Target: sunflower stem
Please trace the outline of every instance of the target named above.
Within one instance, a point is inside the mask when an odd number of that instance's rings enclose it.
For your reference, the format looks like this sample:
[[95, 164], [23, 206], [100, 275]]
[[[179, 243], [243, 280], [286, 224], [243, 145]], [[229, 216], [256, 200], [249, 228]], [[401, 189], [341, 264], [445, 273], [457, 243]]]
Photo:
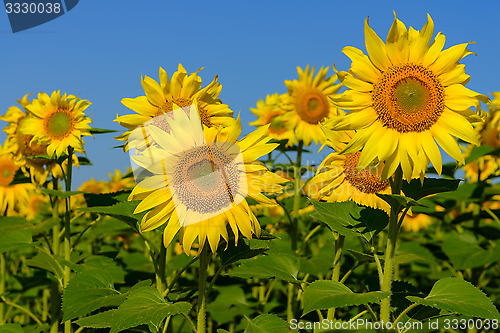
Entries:
[[[345, 236], [339, 234], [336, 239], [335, 242], [335, 254], [333, 264], [332, 281], [337, 282], [339, 282], [340, 277], [341, 259], [344, 244]], [[335, 308], [330, 308], [329, 310], [328, 308], [327, 319], [329, 320], [333, 320], [335, 316]]]
[[[384, 268], [381, 287], [381, 291], [390, 293], [392, 284], [393, 275], [394, 257], [397, 239], [399, 231], [398, 216], [401, 210], [402, 206], [391, 205], [391, 210], [389, 220], [389, 224], [388, 237], [384, 261]], [[381, 299], [380, 320], [387, 323], [390, 319], [390, 294], [387, 298]], [[394, 175], [394, 179], [391, 183], [391, 188], [392, 194], [400, 194], [402, 185], [402, 170], [399, 166]]]
[[[300, 181], [301, 177], [300, 173], [302, 153], [303, 143], [304, 142], [300, 141], [297, 148], [297, 158], [293, 168], [294, 172], [294, 189], [293, 212], [293, 216], [291, 220], [291, 230], [290, 228], [291, 246], [293, 252], [297, 251], [298, 237], [298, 231], [300, 202], [301, 196]], [[288, 285], [287, 298], [287, 320], [290, 322], [294, 317], [294, 303], [295, 285], [291, 284]]]
[[[6, 261], [3, 253], [0, 253], [0, 295], [4, 295], [6, 288]], [[5, 309], [5, 305], [4, 303], [0, 303], [0, 325], [2, 325], [6, 323], [6, 318], [4, 317]]]
[[297, 250], [298, 236], [298, 230], [299, 214], [301, 194], [300, 183], [301, 177], [300, 173], [302, 153], [303, 143], [304, 142], [300, 141], [297, 148], [297, 157], [296, 162], [294, 166], [294, 191], [293, 212], [293, 216], [291, 228], [291, 242], [292, 250], [295, 251]]
[[198, 333], [206, 333], [206, 288], [207, 270], [210, 259], [210, 254], [207, 243], [205, 244], [200, 255], [199, 281], [198, 302], [198, 308], [197, 329]]
[[[71, 220], [70, 211], [70, 198], [69, 196], [65, 198], [65, 207], [66, 205], [64, 224], [64, 258], [69, 262], [71, 259], [71, 235], [70, 224]], [[73, 148], [68, 146], [68, 157], [67, 168], [65, 176], [65, 191], [70, 193], [71, 189], [72, 167]], [[70, 267], [66, 265], [64, 268], [64, 288], [66, 288], [68, 284], [71, 277], [71, 272]], [[64, 333], [71, 333], [71, 321], [69, 320], [64, 323]]]
[[157, 284], [157, 288], [160, 294], [164, 294], [163, 293], [166, 288], [167, 283], [166, 282], [165, 270], [166, 262], [167, 249], [164, 245], [163, 241], [161, 241], [160, 248], [160, 252], [158, 258], [158, 271], [156, 276]]

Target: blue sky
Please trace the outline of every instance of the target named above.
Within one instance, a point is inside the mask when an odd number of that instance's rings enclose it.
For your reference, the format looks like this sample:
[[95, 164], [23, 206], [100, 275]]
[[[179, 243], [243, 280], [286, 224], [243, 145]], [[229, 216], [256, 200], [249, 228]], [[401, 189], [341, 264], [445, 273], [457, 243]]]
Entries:
[[[65, 15], [43, 25], [18, 33], [12, 33], [5, 13], [0, 14], [1, 67], [0, 114], [4, 114], [10, 106], [27, 93], [50, 92], [60, 89], [91, 101], [93, 105], [88, 109], [95, 127], [123, 130], [114, 120], [116, 116], [131, 113], [119, 101], [125, 97], [134, 97], [144, 94], [139, 81], [142, 73], [158, 80], [158, 69], [160, 65], [171, 75], [181, 62], [189, 73], [205, 66], [200, 75], [206, 85], [218, 74], [222, 87], [221, 99], [236, 112], [242, 111], [243, 133], [249, 133], [253, 129], [246, 124], [256, 118], [248, 110], [268, 94], [285, 92], [284, 80], [297, 78], [296, 66], [306, 65], [329, 66], [334, 62], [338, 70], [348, 70], [351, 61], [341, 53], [343, 47], [349, 45], [364, 49], [363, 25], [365, 17], [370, 16], [370, 24], [384, 41], [394, 17], [393, 9], [404, 23], [419, 30], [426, 23], [426, 12], [431, 15], [435, 23], [435, 33], [442, 31], [447, 38], [445, 47], [473, 40], [478, 43], [469, 48], [479, 56], [468, 56], [464, 61], [467, 73], [473, 77], [467, 87], [488, 95], [500, 89], [498, 58], [500, 46], [498, 42], [499, 30], [497, 23], [500, 4], [498, 0], [482, 1], [420, 1], [414, 2], [392, 1], [209, 1], [191, 1], [129, 0], [125, 1], [81, 0], [77, 6]], [[86, 138], [85, 149], [94, 166], [83, 166], [75, 172], [75, 188], [89, 178], [108, 179], [107, 174], [115, 169], [126, 170], [130, 165], [128, 156], [121, 150], [112, 148], [120, 143], [109, 134]], [[6, 123], [0, 122], [2, 129]]]

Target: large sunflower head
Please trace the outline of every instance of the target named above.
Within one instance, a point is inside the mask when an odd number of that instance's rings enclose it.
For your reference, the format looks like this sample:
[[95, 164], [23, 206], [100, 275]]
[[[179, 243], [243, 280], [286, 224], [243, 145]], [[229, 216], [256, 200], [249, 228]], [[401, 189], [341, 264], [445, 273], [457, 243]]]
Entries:
[[25, 206], [28, 202], [28, 193], [36, 188], [31, 183], [23, 184], [17, 184], [11, 185], [11, 183], [14, 179], [16, 173], [19, 168], [9, 148], [7, 140], [2, 147], [0, 144], [0, 214], [8, 213], [6, 215], [12, 215], [17, 213], [21, 210], [18, 208]]
[[292, 127], [291, 129], [289, 122], [283, 119], [282, 115], [286, 112], [283, 108], [283, 104], [288, 104], [290, 99], [290, 94], [285, 94], [279, 95], [276, 93], [272, 95], [267, 95], [265, 101], [260, 99], [257, 103], [256, 108], [250, 108], [251, 112], [259, 118], [249, 124], [256, 127], [268, 125], [268, 135], [278, 140], [287, 140], [287, 146], [291, 146], [298, 142]]
[[278, 144], [269, 144], [270, 137], [266, 135], [267, 127], [262, 127], [239, 141], [237, 139], [241, 132], [241, 126], [239, 118], [230, 126], [225, 128], [203, 127], [194, 104], [188, 116], [183, 109], [174, 110], [173, 118], [167, 118], [169, 125], [169, 133], [151, 124], [149, 131], [155, 143], [131, 158], [140, 168], [135, 170], [138, 183], [130, 194], [129, 200], [141, 200], [135, 211], [137, 213], [150, 210], [144, 217], [141, 223], [141, 231], [148, 231], [167, 223], [164, 233], [164, 245], [168, 245], [180, 230], [180, 240], [186, 253], [190, 253], [194, 241], [197, 237], [200, 251], [207, 240], [214, 253], [222, 236], [229, 243], [228, 224], [237, 242], [239, 233], [248, 238], [252, 238], [252, 234], [260, 235], [260, 226], [245, 199], [247, 196], [263, 204], [274, 205], [273, 201], [266, 197], [262, 192], [279, 193], [284, 179], [272, 173], [257, 159], [273, 150]]
[[420, 31], [405, 26], [399, 19], [395, 18], [385, 44], [370, 27], [367, 19], [365, 23], [365, 42], [368, 56], [358, 49], [348, 46], [342, 50], [352, 61], [350, 71], [339, 73], [342, 83], [349, 88], [338, 98], [334, 98], [334, 106], [351, 111], [333, 126], [338, 130], [356, 130], [356, 134], [350, 144], [345, 148], [344, 153], [361, 152], [359, 163], [361, 168], [376, 162], [385, 162], [382, 179], [387, 179], [400, 165], [405, 179], [422, 176], [431, 161], [438, 173], [442, 171], [442, 161], [439, 146], [453, 158], [463, 164], [464, 157], [455, 137], [474, 144], [479, 143], [471, 123], [480, 119], [469, 107], [480, 109], [479, 99], [486, 102], [488, 98], [465, 87], [470, 78], [465, 72], [465, 66], [458, 61], [472, 53], [466, 48], [470, 43], [459, 44], [443, 50], [445, 36], [439, 32], [432, 41], [434, 26], [432, 19], [428, 15], [428, 21]]
[[195, 72], [188, 75], [183, 66], [179, 64], [178, 69], [170, 79], [165, 70], [160, 67], [159, 72], [160, 83], [145, 75], [141, 80], [145, 95], [134, 98], [123, 98], [122, 102], [126, 107], [136, 112], [137, 114], [126, 115], [117, 117], [115, 121], [129, 130], [115, 138], [121, 141], [125, 141], [124, 148], [125, 153], [129, 150], [129, 136], [134, 129], [148, 121], [154, 122], [156, 127], [168, 132], [170, 123], [165, 119], [176, 107], [184, 108], [187, 114], [195, 100], [201, 122], [206, 127], [220, 126], [224, 127], [234, 123], [233, 111], [218, 98], [222, 88], [221, 84], [217, 80], [217, 75], [208, 86], [201, 88], [202, 80], [198, 73], [202, 68]]
[[330, 98], [334, 97], [341, 87], [341, 84], [335, 84], [338, 78], [336, 74], [327, 77], [328, 67], [320, 69], [314, 77], [314, 67], [306, 66], [305, 71], [298, 67], [297, 68], [299, 80], [286, 80], [284, 84], [288, 87], [288, 92], [291, 98], [288, 105], [284, 104], [289, 111], [281, 117], [289, 123], [289, 127], [293, 129], [297, 139], [302, 141], [308, 147], [313, 140], [317, 144], [324, 141], [325, 137], [319, 126], [322, 121], [330, 116], [338, 114], [337, 108], [331, 105]]
[[46, 148], [46, 153], [51, 157], [60, 157], [63, 153], [67, 153], [68, 147], [72, 147], [75, 152], [84, 153], [82, 136], [91, 136], [89, 123], [92, 122], [90, 118], [86, 117], [84, 112], [91, 103], [85, 100], [82, 100], [72, 95], [65, 94], [61, 95], [60, 91], [54, 91], [50, 96], [42, 92], [38, 94], [38, 98], [34, 100], [26, 106], [30, 113], [20, 126], [21, 133], [32, 137], [29, 141], [28, 145], [32, 146], [38, 144], [34, 149], [36, 153], [43, 152]]

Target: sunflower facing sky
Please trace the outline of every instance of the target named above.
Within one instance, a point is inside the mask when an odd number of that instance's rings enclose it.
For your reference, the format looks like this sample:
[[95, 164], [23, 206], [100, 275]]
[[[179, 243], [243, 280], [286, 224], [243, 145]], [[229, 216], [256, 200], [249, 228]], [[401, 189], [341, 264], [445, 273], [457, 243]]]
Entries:
[[90, 118], [86, 117], [84, 111], [90, 106], [90, 102], [65, 93], [61, 95], [60, 91], [55, 91], [50, 95], [42, 92], [38, 94], [38, 98], [34, 100], [25, 107], [30, 111], [30, 115], [22, 123], [20, 130], [23, 134], [33, 136], [29, 144], [33, 144], [46, 145], [47, 154], [51, 157], [60, 157], [63, 153], [67, 153], [68, 146], [71, 146], [75, 152], [84, 153], [82, 136], [91, 136], [89, 123], [92, 122]]
[[[21, 105], [22, 109], [17, 106], [13, 106], [9, 108], [5, 115], [0, 116], [0, 120], [8, 121], [8, 125], [3, 130], [7, 135], [8, 146], [14, 155], [16, 161], [20, 166], [24, 173], [29, 173], [33, 182], [38, 185], [42, 185], [47, 179], [49, 175], [60, 179], [64, 176], [61, 167], [55, 162], [51, 160], [43, 158], [33, 158], [33, 157], [47, 154], [47, 144], [40, 143], [31, 141], [34, 136], [30, 134], [25, 134], [21, 131], [22, 123], [32, 114], [27, 107], [32, 104], [28, 99], [29, 93], [17, 102]], [[78, 159], [73, 155], [73, 165], [79, 166]], [[67, 160], [63, 162], [64, 169], [67, 164]]]
[[274, 150], [278, 144], [267, 143], [271, 138], [266, 135], [267, 126], [261, 127], [237, 142], [237, 139], [241, 132], [241, 124], [239, 118], [231, 126], [224, 128], [209, 127], [202, 126], [195, 102], [189, 109], [189, 115], [181, 108], [174, 110], [172, 116], [164, 117], [170, 126], [168, 132], [156, 126], [154, 121], [140, 127], [146, 127], [150, 134], [144, 134], [144, 140], [153, 137], [153, 143], [137, 155], [132, 155], [132, 159], [142, 171], [134, 171], [137, 176], [146, 170], [150, 175], [139, 179], [128, 200], [141, 200], [134, 213], [138, 213], [150, 210], [144, 217], [141, 223], [141, 231], [149, 231], [167, 223], [163, 239], [166, 247], [180, 230], [180, 240], [187, 255], [190, 252], [194, 241], [197, 237], [200, 251], [207, 240], [211, 249], [215, 253], [221, 237], [229, 243], [228, 223], [237, 243], [239, 231], [245, 237], [251, 239], [253, 234], [260, 236], [260, 225], [245, 199], [246, 195], [260, 203], [273, 206], [277, 204], [261, 193], [280, 193], [285, 179], [268, 171], [264, 164], [256, 159]]
[[203, 125], [208, 127], [219, 126], [225, 127], [230, 125], [234, 122], [233, 111], [229, 109], [228, 105], [222, 103], [218, 97], [222, 88], [221, 84], [217, 80], [217, 75], [208, 86], [201, 88], [203, 82], [197, 73], [204, 68], [197, 69], [197, 71], [188, 75], [183, 66], [179, 64], [178, 69], [170, 79], [165, 70], [160, 67], [159, 72], [160, 83], [147, 76], [141, 79], [142, 86], [146, 95], [133, 98], [123, 98], [121, 103], [138, 114], [119, 116], [115, 119], [121, 126], [128, 128], [126, 132], [116, 138], [117, 140], [126, 141], [124, 145], [124, 152], [128, 151], [130, 133], [136, 128], [146, 122], [151, 120], [155, 121], [158, 128], [168, 131], [170, 127], [164, 117], [157, 117], [171, 112], [174, 108], [174, 104], [179, 107], [186, 108], [186, 112], [189, 112], [189, 107], [196, 98], [199, 117]]
[[309, 146], [313, 140], [316, 144], [324, 142], [325, 138], [319, 126], [320, 122], [330, 116], [337, 114], [337, 109], [331, 105], [330, 100], [338, 92], [342, 85], [335, 83], [338, 79], [336, 74], [327, 77], [328, 67], [320, 69], [314, 77], [314, 67], [306, 66], [305, 71], [298, 67], [297, 68], [299, 80], [286, 80], [285, 84], [291, 97], [289, 103], [284, 103], [282, 107], [289, 111], [282, 116], [282, 120], [288, 122], [288, 127], [293, 129], [295, 137], [299, 140], [302, 140], [305, 146]]
[[338, 108], [350, 110], [346, 117], [337, 118], [337, 123], [331, 125], [338, 130], [356, 130], [356, 134], [342, 153], [354, 153], [361, 150], [359, 161], [360, 168], [376, 163], [384, 162], [385, 166], [381, 178], [386, 179], [394, 173], [398, 166], [402, 167], [404, 179], [422, 177], [430, 161], [440, 175], [442, 168], [442, 160], [439, 147], [463, 165], [464, 157], [455, 137], [473, 144], [479, 144], [471, 122], [481, 119], [469, 107], [475, 107], [476, 111], [480, 110], [479, 99], [486, 102], [488, 98], [465, 87], [470, 78], [465, 72], [465, 65], [458, 63], [461, 59], [472, 53], [466, 48], [470, 43], [459, 44], [444, 50], [445, 36], [439, 32], [432, 42], [434, 23], [428, 14], [428, 20], [420, 32], [410, 27], [409, 29], [396, 17], [390, 29], [385, 44], [368, 25], [368, 18], [365, 22], [365, 43], [368, 56], [358, 49], [350, 46], [344, 48], [342, 52], [350, 58], [352, 62], [349, 72], [339, 72], [340, 81], [349, 89], [338, 98], [334, 98], [333, 102]]
[[279, 95], [276, 93], [272, 95], [267, 95], [265, 101], [260, 99], [257, 103], [256, 108], [250, 108], [251, 112], [256, 115], [258, 119], [248, 124], [256, 127], [263, 126], [270, 124], [268, 128], [268, 134], [273, 138], [279, 140], [288, 140], [286, 146], [291, 146], [297, 142], [297, 139], [292, 128], [291, 128], [287, 121], [281, 117], [286, 111], [282, 108], [283, 104], [289, 103], [290, 95], [286, 94]]

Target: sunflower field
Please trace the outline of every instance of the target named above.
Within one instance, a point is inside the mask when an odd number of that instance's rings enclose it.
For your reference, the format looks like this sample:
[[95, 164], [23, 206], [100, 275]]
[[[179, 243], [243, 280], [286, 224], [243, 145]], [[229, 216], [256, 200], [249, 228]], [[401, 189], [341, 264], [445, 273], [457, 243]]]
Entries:
[[[256, 128], [244, 137], [240, 116], [219, 98], [222, 86], [217, 77], [203, 85], [201, 70], [189, 73], [180, 63], [176, 72], [168, 73], [160, 66], [158, 79], [141, 76], [142, 96], [121, 99], [128, 112], [114, 119], [125, 131], [114, 134], [119, 149], [130, 156], [132, 169], [112, 171], [107, 180], [90, 179], [76, 189], [72, 185], [74, 168], [92, 163], [86, 157], [85, 140], [116, 132], [91, 126], [92, 95], [83, 99], [65, 91], [27, 93], [0, 116], [6, 137], [0, 148], [0, 333], [45, 332], [192, 332], [196, 333], [379, 332], [500, 332], [500, 118], [500, 92], [488, 96], [465, 87], [470, 79], [460, 61], [471, 53], [468, 42], [444, 48], [445, 34], [435, 32], [431, 16], [419, 31], [395, 18], [384, 42], [365, 20], [364, 33], [366, 52], [349, 45], [341, 50], [351, 61], [351, 68], [297, 67], [298, 78], [283, 81], [286, 93], [263, 96], [249, 112], [258, 118], [249, 124]], [[328, 154], [320, 164], [308, 162], [319, 150]]]

